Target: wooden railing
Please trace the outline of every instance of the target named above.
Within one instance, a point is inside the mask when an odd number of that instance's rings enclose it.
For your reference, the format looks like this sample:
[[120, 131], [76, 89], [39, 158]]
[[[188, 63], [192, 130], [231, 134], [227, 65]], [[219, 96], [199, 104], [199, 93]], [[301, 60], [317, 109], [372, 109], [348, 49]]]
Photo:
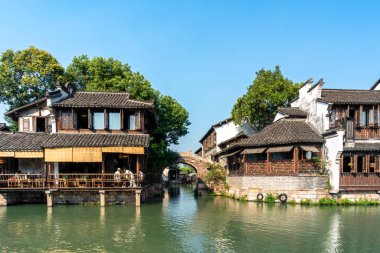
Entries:
[[318, 172], [318, 168], [316, 168], [315, 163], [313, 160], [302, 160], [298, 161], [298, 169], [299, 173], [316, 173]]
[[361, 189], [365, 190], [366, 189], [380, 190], [380, 174], [376, 173], [341, 173], [340, 180], [340, 187], [349, 189], [350, 188], [359, 190]]
[[268, 173], [267, 168], [268, 162], [264, 161], [256, 162], [248, 162], [244, 163], [239, 170], [230, 170], [229, 173], [231, 175], [266, 175], [271, 176], [307, 174], [315, 174], [319, 173], [318, 169], [315, 166], [314, 161], [310, 160], [298, 160], [298, 173], [295, 173], [294, 161], [290, 160], [282, 160], [280, 161], [272, 161], [270, 164], [270, 173]]
[[271, 162], [271, 170], [270, 168], [271, 174], [280, 175], [286, 175], [295, 174], [294, 171], [294, 162], [290, 160], [283, 160], [279, 161], [275, 161]]
[[131, 175], [121, 174], [118, 176], [112, 173], [60, 173], [57, 175], [51, 174], [46, 177], [40, 174], [0, 174], [0, 188], [113, 188], [117, 187], [121, 188], [134, 187], [140, 187], [143, 179], [143, 176], [135, 174]]
[[44, 175], [38, 174], [0, 174], [0, 188], [44, 188], [46, 184], [46, 178], [42, 176]]
[[255, 175], [266, 174], [266, 162], [256, 162], [252, 163], [245, 163], [245, 169], [244, 174], [247, 175]]

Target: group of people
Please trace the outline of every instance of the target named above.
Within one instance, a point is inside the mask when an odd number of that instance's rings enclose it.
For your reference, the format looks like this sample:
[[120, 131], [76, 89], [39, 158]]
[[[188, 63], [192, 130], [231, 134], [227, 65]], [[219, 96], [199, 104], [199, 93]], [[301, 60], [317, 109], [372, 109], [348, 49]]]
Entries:
[[[114, 176], [115, 186], [120, 187], [126, 187], [126, 182], [129, 181], [129, 187], [136, 187], [136, 183], [135, 176], [133, 172], [129, 170], [124, 170], [124, 171], [119, 168], [118, 168], [114, 174]], [[137, 176], [138, 181], [142, 181], [144, 177], [143, 171], [142, 173], [140, 170]], [[125, 181], [121, 179], [125, 179], [127, 181]]]

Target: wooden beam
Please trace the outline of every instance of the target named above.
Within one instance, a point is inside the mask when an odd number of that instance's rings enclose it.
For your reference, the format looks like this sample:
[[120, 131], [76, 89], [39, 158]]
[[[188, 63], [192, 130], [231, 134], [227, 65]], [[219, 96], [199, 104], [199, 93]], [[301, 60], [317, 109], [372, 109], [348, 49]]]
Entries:
[[43, 151], [37, 151], [35, 152], [15, 152], [15, 153], [14, 157], [17, 158], [43, 158], [44, 156], [44, 155]]
[[123, 153], [128, 154], [141, 154], [141, 155], [145, 154], [145, 150], [144, 147], [123, 147]]
[[298, 174], [299, 169], [298, 166], [298, 161], [299, 151], [298, 147], [295, 147], [293, 151], [293, 157], [294, 169], [294, 173], [297, 174]]
[[16, 152], [7, 151], [3, 151], [1, 152], [0, 153], [0, 157], [14, 157], [15, 153]]

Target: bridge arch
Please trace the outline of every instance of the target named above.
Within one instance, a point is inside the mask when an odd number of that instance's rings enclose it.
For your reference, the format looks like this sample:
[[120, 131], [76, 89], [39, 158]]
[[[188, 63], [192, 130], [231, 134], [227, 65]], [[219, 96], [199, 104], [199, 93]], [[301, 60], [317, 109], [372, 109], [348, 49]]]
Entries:
[[197, 172], [197, 177], [201, 179], [203, 179], [207, 174], [208, 173], [207, 166], [210, 162], [210, 161], [192, 153], [193, 152], [179, 152], [178, 158], [177, 159], [174, 163], [174, 164], [178, 164], [180, 163], [189, 165], [195, 168]]

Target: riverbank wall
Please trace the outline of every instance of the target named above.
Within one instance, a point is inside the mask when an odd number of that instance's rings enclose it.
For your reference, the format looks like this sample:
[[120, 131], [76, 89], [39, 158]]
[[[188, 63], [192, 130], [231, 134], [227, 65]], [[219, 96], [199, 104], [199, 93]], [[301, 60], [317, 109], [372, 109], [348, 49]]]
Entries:
[[260, 193], [265, 197], [267, 194], [278, 195], [284, 193], [288, 196], [288, 201], [294, 201], [299, 204], [304, 199], [309, 199], [312, 201], [318, 201], [322, 198], [332, 198], [328, 190], [328, 176], [324, 175], [317, 176], [303, 175], [299, 175], [297, 176], [227, 176], [227, 183], [230, 187], [225, 194], [228, 196], [238, 199], [245, 199], [249, 201], [255, 201]]

